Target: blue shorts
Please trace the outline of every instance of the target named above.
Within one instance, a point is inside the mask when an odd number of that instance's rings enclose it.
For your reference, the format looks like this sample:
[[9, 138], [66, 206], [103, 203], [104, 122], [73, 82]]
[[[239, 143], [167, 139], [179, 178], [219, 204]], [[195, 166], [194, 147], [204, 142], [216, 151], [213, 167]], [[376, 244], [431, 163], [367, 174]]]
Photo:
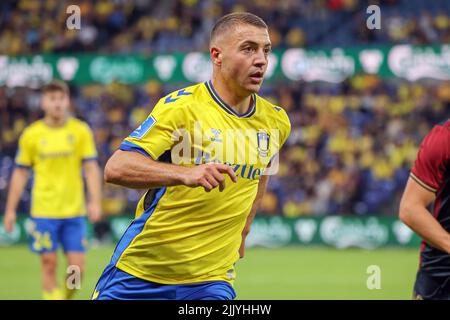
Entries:
[[32, 252], [39, 253], [55, 252], [58, 248], [61, 242], [65, 253], [70, 252], [85, 252], [86, 238], [86, 217], [65, 218], [61, 219], [41, 218], [33, 218], [31, 220], [31, 224], [29, 232], [29, 246]]
[[135, 277], [119, 269], [110, 263], [104, 271], [99, 280], [91, 298], [93, 300], [232, 300], [237, 296], [232, 286], [227, 281], [213, 281], [189, 284], [180, 284], [176, 285], [155, 283]]

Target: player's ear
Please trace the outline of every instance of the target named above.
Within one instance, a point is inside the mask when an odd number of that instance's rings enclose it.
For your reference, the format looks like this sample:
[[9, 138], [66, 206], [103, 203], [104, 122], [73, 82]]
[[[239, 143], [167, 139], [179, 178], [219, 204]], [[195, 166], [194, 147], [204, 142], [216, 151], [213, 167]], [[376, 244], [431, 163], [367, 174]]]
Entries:
[[214, 65], [220, 66], [221, 65], [222, 55], [220, 48], [216, 47], [217, 46], [212, 46], [210, 49], [210, 56], [212, 61]]

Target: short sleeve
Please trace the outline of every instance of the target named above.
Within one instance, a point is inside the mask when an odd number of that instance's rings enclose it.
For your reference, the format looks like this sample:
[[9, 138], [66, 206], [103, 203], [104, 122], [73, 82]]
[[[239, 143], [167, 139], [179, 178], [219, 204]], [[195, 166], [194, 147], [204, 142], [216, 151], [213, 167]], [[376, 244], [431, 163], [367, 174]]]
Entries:
[[290, 134], [291, 130], [291, 125], [289, 117], [287, 113], [284, 109], [277, 107], [276, 108], [277, 111], [282, 113], [281, 121], [279, 121], [278, 129], [278, 133], [275, 138], [279, 140], [275, 142], [276, 151], [273, 155], [268, 164], [268, 166], [271, 166], [273, 162], [278, 162], [274, 160], [279, 157], [280, 148], [281, 149], [286, 142]]
[[28, 130], [25, 130], [20, 137], [19, 140], [18, 148], [15, 160], [15, 164], [18, 166], [23, 167], [32, 167], [33, 165], [34, 151], [33, 145], [32, 136]]
[[423, 140], [420, 147], [410, 175], [416, 182], [426, 189], [432, 192], [436, 192], [442, 185], [447, 164], [450, 157], [449, 151], [450, 139], [450, 129], [446, 126], [439, 125], [434, 127], [431, 131]]
[[171, 149], [175, 142], [174, 135], [183, 125], [186, 121], [183, 110], [182, 105], [175, 103], [165, 104], [162, 98], [156, 105], [146, 120], [123, 141], [120, 147], [120, 150], [137, 152], [156, 160], [165, 152]]
[[97, 159], [97, 152], [93, 135], [92, 131], [87, 124], [83, 124], [83, 126], [81, 130], [80, 131], [81, 136], [80, 141], [81, 139], [80, 148], [80, 152], [82, 160], [85, 161], [93, 160]]
[[277, 153], [281, 149], [286, 142], [290, 134], [291, 130], [291, 125], [289, 117], [287, 113], [284, 109], [279, 108], [280, 115], [280, 119], [278, 123], [278, 127], [277, 129], [278, 133], [276, 136], [276, 143]]
[[285, 125], [283, 127], [281, 141], [280, 148], [285, 144], [291, 132], [291, 125], [289, 117], [286, 112], [287, 111], [284, 111], [285, 117], [285, 122], [284, 120]]

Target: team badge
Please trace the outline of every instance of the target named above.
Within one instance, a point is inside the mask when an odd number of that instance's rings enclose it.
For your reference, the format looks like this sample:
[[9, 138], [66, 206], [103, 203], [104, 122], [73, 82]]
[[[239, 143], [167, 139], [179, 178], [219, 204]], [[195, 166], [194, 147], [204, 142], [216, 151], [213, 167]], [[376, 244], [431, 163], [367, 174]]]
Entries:
[[67, 140], [68, 144], [73, 145], [74, 143], [75, 138], [74, 137], [72, 134], [68, 134], [70, 135], [67, 135]]
[[264, 131], [261, 131], [257, 133], [257, 137], [258, 149], [260, 156], [265, 157], [267, 157], [269, 149], [269, 147], [270, 137], [268, 133]]

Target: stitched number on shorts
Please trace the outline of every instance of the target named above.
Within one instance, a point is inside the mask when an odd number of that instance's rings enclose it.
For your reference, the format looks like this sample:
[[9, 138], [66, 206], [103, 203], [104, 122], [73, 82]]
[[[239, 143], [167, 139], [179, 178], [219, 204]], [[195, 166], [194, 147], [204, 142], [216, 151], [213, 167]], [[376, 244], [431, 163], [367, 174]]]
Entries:
[[39, 251], [43, 249], [51, 249], [52, 247], [52, 243], [51, 241], [49, 232], [46, 232], [42, 233], [34, 230], [33, 235], [34, 240], [33, 244], [33, 248], [37, 251]]

